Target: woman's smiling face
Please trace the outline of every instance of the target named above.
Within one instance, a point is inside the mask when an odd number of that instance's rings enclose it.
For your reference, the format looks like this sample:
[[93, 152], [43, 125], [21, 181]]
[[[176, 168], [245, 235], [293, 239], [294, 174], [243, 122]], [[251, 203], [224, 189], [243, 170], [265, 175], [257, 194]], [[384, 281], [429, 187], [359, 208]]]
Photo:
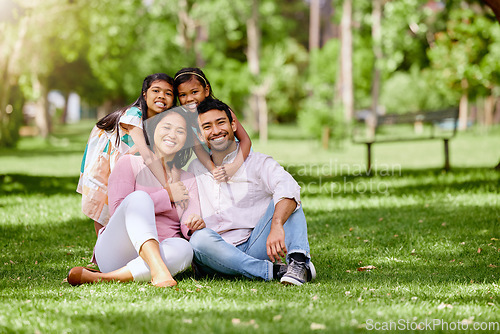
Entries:
[[187, 136], [187, 132], [186, 121], [182, 116], [175, 112], [171, 112], [160, 121], [156, 127], [154, 134], [154, 139], [156, 150], [162, 158], [165, 158], [169, 161], [173, 159], [176, 153], [180, 151], [184, 146]]

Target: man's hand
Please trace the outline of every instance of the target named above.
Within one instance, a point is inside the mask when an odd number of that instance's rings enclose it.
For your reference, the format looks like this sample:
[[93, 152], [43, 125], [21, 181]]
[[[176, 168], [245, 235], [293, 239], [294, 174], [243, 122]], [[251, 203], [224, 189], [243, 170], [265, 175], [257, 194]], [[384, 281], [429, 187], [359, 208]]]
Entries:
[[283, 226], [280, 224], [273, 224], [272, 226], [266, 242], [267, 254], [272, 262], [278, 261], [282, 258], [286, 258], [287, 250], [285, 243], [285, 232]]
[[195, 214], [192, 214], [183, 222], [191, 231], [195, 232], [194, 231], [205, 228], [206, 226], [204, 221], [199, 215]]
[[274, 212], [273, 217], [271, 223], [271, 227], [269, 235], [266, 243], [267, 253], [271, 261], [274, 262], [280, 260], [280, 258], [285, 258], [287, 253], [287, 249], [285, 243], [285, 233], [283, 225], [284, 225], [297, 206], [297, 204], [294, 199], [284, 198], [276, 203]]

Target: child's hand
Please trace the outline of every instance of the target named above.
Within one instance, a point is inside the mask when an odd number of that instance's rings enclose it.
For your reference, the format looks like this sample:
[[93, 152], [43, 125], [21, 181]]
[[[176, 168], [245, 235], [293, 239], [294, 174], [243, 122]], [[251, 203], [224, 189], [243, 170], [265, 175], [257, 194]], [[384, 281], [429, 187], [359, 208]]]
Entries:
[[206, 226], [204, 221], [199, 215], [195, 214], [191, 214], [183, 223], [192, 231], [194, 231], [205, 228]]
[[212, 174], [217, 182], [226, 182], [228, 179], [225, 168], [225, 166], [219, 166], [212, 170]]
[[226, 175], [226, 182], [228, 181], [235, 175], [239, 168], [233, 161], [232, 163], [225, 164], [224, 167]]
[[189, 200], [189, 195], [188, 191], [183, 183], [184, 182], [178, 181], [167, 185], [166, 188], [170, 197], [171, 202], [181, 206], [184, 210], [186, 206], [187, 208], [187, 204]]

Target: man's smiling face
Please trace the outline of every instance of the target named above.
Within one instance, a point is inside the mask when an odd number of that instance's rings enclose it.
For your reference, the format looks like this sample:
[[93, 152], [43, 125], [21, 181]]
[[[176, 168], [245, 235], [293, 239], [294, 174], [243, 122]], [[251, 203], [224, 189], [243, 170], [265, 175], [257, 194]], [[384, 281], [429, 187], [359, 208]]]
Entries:
[[227, 150], [235, 141], [234, 133], [236, 130], [236, 126], [235, 121], [231, 122], [225, 112], [217, 109], [213, 109], [199, 115], [199, 122], [205, 139], [208, 145], [212, 150], [221, 152]]

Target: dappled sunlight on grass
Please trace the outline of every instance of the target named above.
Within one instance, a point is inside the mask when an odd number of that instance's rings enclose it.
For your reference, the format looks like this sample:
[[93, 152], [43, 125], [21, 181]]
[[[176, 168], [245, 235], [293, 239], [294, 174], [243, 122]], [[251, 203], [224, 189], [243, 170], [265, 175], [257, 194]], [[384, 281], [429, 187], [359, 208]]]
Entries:
[[[317, 332], [311, 328], [325, 328], [325, 332], [356, 332], [366, 330], [367, 320], [383, 321], [441, 319], [448, 321], [498, 321], [500, 270], [500, 207], [499, 199], [500, 173], [489, 168], [455, 168], [447, 174], [436, 168], [418, 169], [409, 161], [410, 167], [379, 170], [370, 175], [352, 166], [329, 165], [330, 158], [320, 148], [312, 153], [308, 141], [299, 145], [291, 139], [278, 143], [297, 156], [289, 155], [286, 167], [302, 186], [302, 203], [307, 220], [312, 259], [317, 271], [317, 280], [301, 287], [285, 287], [278, 283], [238, 278], [229, 280], [218, 277], [195, 280], [191, 269], [177, 276], [178, 288], [162, 290], [141, 282], [98, 284], [76, 287], [62, 282], [71, 267], [89, 265], [96, 238], [92, 221], [80, 212], [80, 195], [75, 192], [81, 155], [75, 148], [86, 140], [87, 134], [60, 141], [60, 146], [37, 147], [34, 140], [17, 152], [1, 152], [4, 165], [0, 166], [0, 273], [0, 291], [1, 301], [0, 332], [63, 332], [67, 329], [78, 332], [150, 331], [155, 332], [267, 332], [288, 333]], [[362, 164], [363, 146], [338, 154], [352, 155], [350, 161], [356, 165], [356, 151]], [[299, 159], [311, 155], [311, 166]]]

